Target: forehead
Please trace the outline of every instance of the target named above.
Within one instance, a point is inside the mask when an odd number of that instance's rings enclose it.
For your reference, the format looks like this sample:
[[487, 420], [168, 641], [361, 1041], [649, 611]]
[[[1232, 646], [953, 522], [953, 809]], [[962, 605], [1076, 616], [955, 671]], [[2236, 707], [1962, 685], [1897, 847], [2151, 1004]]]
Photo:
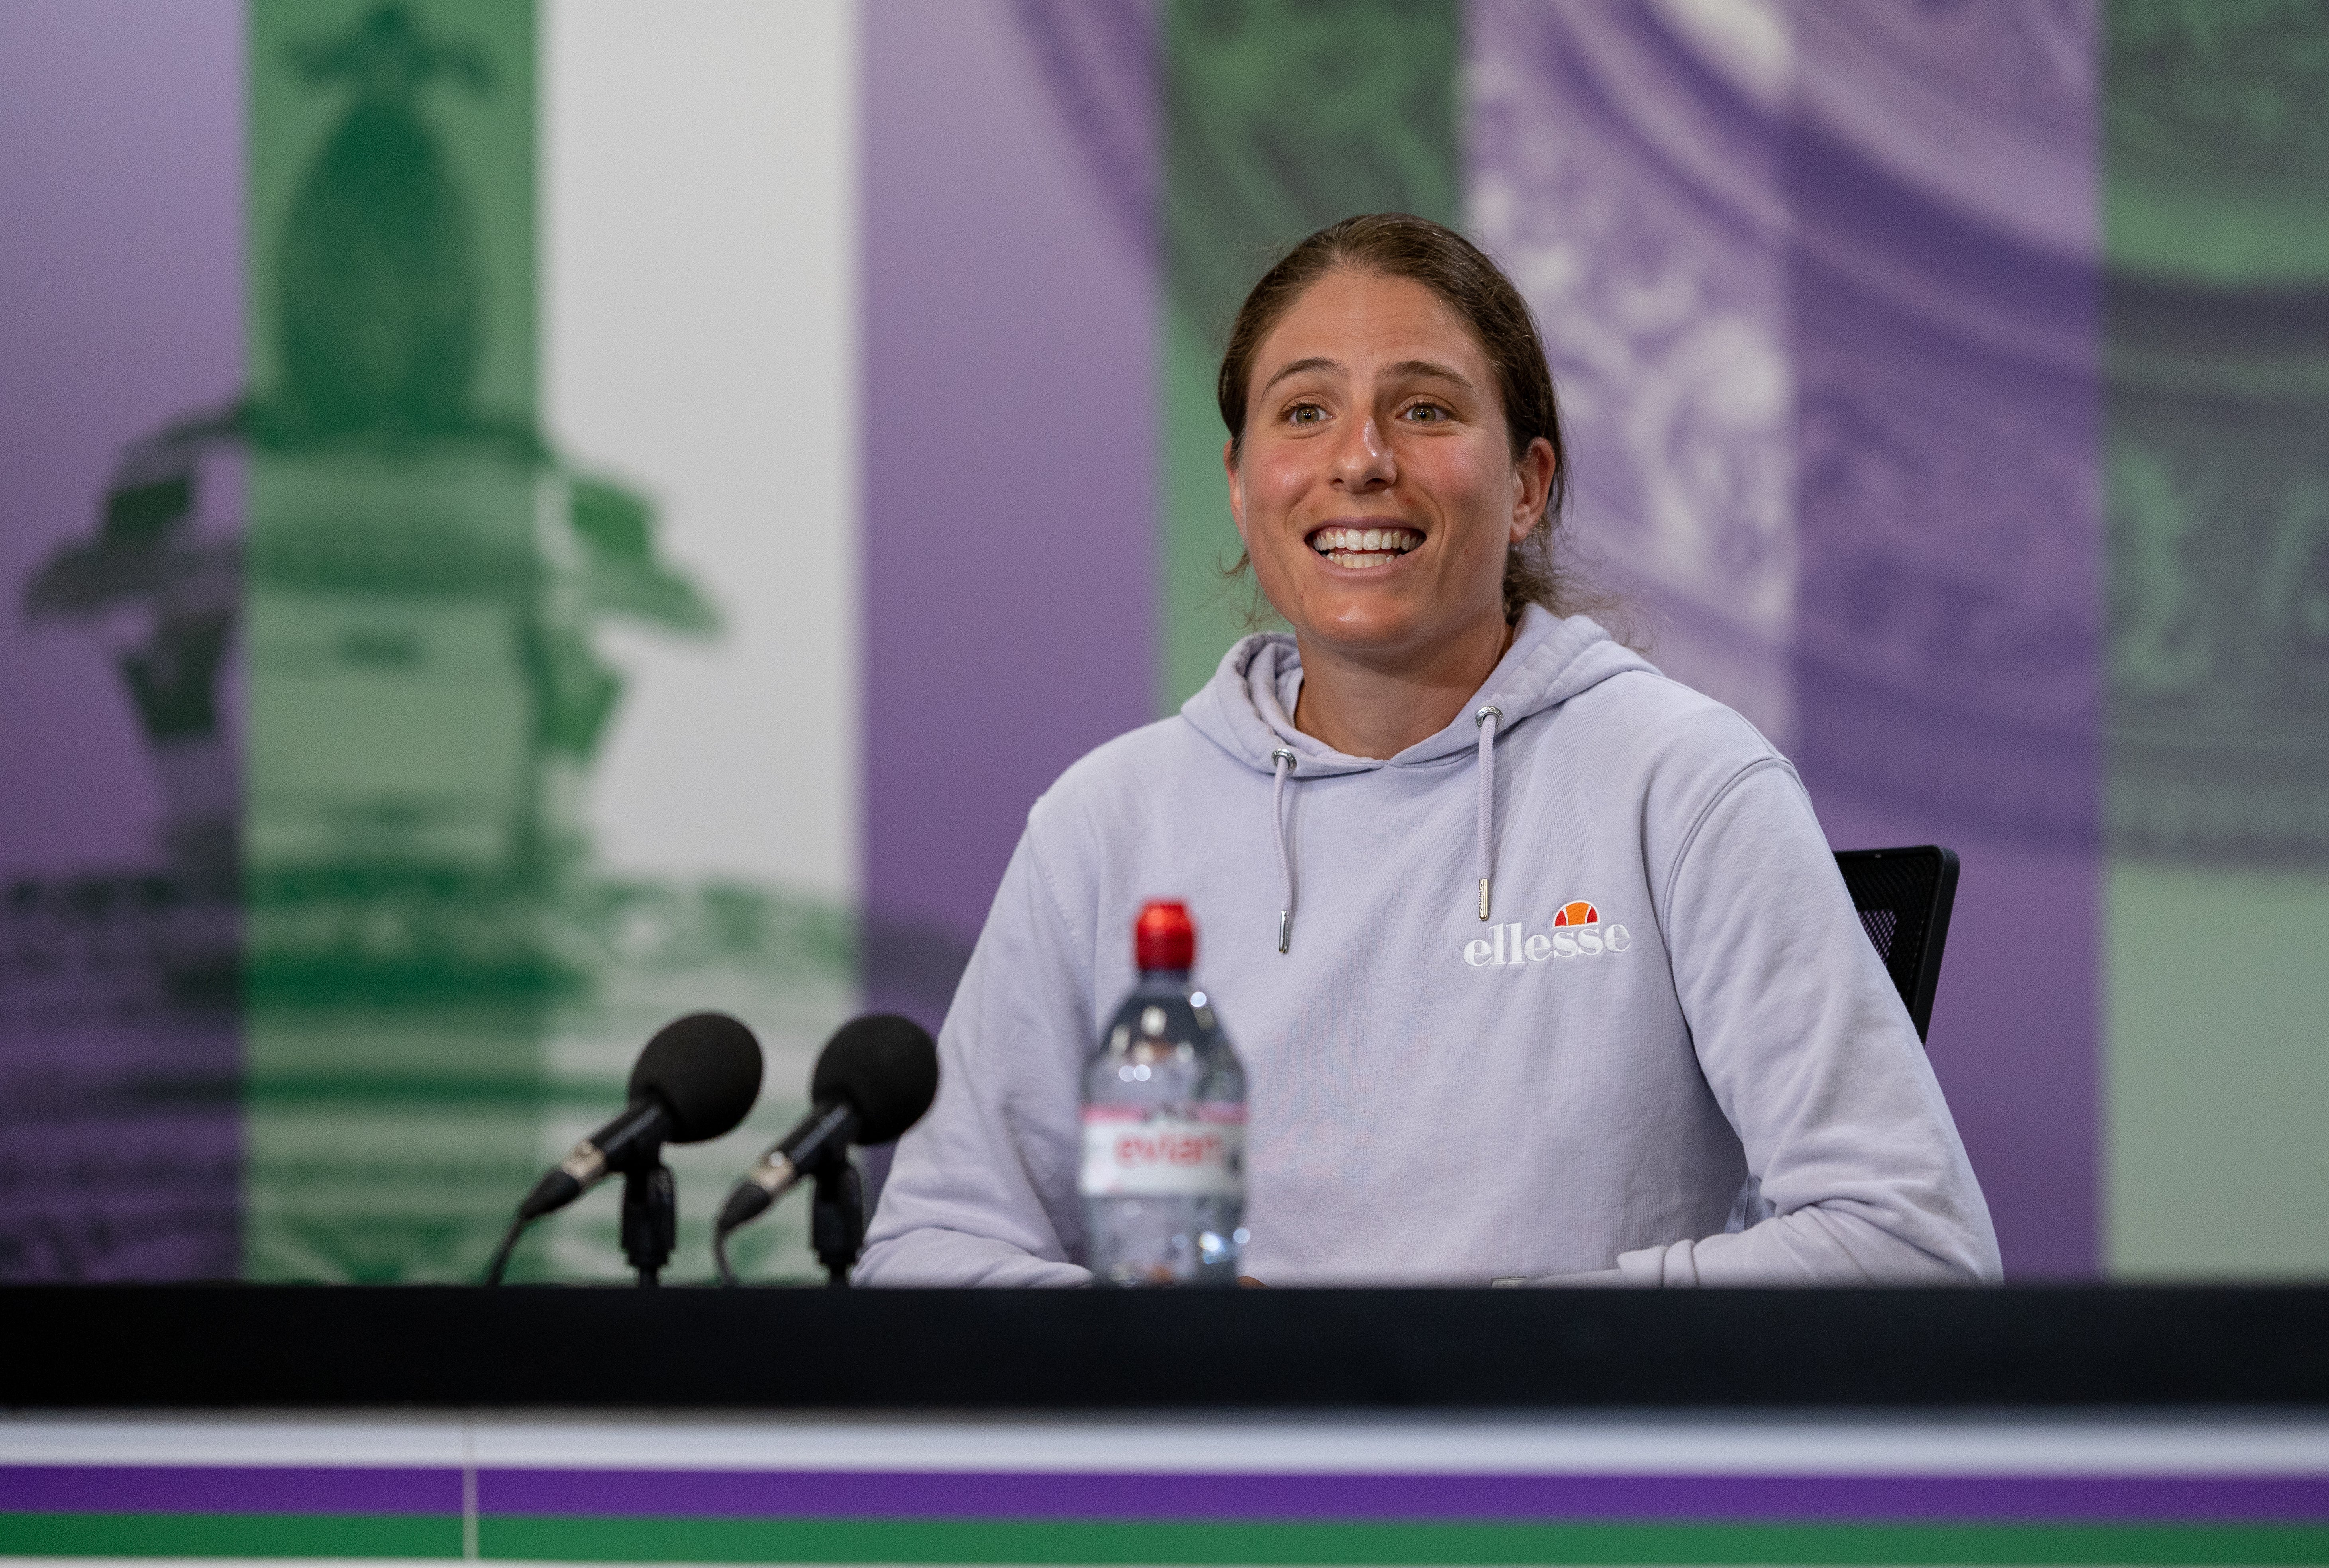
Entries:
[[1485, 389], [1489, 386], [1486, 352], [1462, 317], [1431, 288], [1410, 279], [1340, 269], [1319, 279], [1297, 298], [1266, 336], [1255, 356], [1253, 373], [1261, 385], [1289, 361], [1315, 358], [1331, 360], [1356, 375], [1381, 364], [1420, 360], [1447, 363]]

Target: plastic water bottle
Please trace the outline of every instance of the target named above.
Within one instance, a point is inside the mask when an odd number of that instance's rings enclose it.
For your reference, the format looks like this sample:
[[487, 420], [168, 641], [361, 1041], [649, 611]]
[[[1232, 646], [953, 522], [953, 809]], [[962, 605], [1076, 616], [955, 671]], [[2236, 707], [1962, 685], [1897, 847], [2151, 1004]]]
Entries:
[[1188, 910], [1177, 901], [1146, 903], [1135, 924], [1136, 957], [1141, 976], [1084, 1065], [1080, 1188], [1085, 1211], [1090, 1269], [1100, 1284], [1235, 1284], [1244, 1243], [1246, 1089], [1244, 1074], [1205, 992], [1192, 986], [1195, 938]]

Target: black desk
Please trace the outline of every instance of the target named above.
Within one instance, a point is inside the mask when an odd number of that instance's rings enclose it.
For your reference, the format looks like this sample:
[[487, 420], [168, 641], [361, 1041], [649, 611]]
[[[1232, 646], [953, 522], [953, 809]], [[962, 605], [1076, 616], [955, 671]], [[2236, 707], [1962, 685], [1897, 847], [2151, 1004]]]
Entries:
[[2329, 1408], [2329, 1288], [2075, 1288], [1987, 1291], [1260, 1291], [1170, 1293], [561, 1288], [129, 1286], [0, 1289], [0, 1345], [43, 1350], [0, 1357], [0, 1404], [71, 1407], [664, 1406], [705, 1409], [1607, 1409]]
[[18, 1287], [1, 1293], [0, 1554], [910, 1563], [2316, 1563], [2329, 1561], [2329, 1292], [2313, 1289], [1797, 1292], [1285, 1291], [1166, 1294], [217, 1287]]

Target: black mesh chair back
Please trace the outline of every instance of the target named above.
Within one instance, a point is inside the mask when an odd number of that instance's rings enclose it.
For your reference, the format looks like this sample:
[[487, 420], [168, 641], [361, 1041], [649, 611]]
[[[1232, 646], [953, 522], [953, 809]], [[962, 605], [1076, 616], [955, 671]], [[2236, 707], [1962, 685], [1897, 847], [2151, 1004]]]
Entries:
[[1860, 919], [1908, 1009], [1920, 1040], [1926, 1038], [1959, 873], [1958, 857], [1947, 847], [1930, 845], [1907, 848], [1841, 851], [1834, 855]]

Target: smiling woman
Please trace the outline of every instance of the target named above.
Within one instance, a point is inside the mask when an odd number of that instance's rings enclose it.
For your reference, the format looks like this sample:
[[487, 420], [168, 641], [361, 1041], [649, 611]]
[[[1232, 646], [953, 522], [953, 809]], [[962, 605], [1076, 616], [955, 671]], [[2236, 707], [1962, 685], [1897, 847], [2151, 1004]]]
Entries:
[[1575, 608], [1552, 559], [1565, 468], [1548, 361], [1526, 305], [1485, 254], [1441, 225], [1397, 215], [1353, 218], [1303, 240], [1257, 285], [1239, 316], [1219, 380], [1229, 500], [1260, 590], [1293, 630], [1241, 640], [1182, 713], [1091, 753], [1037, 802], [941, 1035], [942, 1089], [931, 1115], [901, 1142], [859, 1277], [869, 1283], [1076, 1283], [1090, 1278], [1077, 1182], [1080, 1066], [1134, 973], [1121, 934], [1146, 897], [1178, 895], [1211, 935], [1202, 983], [1238, 1043], [1249, 1084], [1245, 1267], [1270, 1282], [1771, 1282], [1996, 1280], [2000, 1260], [1985, 1202], [1909, 1020], [1860, 925], [1793, 767], [1737, 714], [1666, 679]]

